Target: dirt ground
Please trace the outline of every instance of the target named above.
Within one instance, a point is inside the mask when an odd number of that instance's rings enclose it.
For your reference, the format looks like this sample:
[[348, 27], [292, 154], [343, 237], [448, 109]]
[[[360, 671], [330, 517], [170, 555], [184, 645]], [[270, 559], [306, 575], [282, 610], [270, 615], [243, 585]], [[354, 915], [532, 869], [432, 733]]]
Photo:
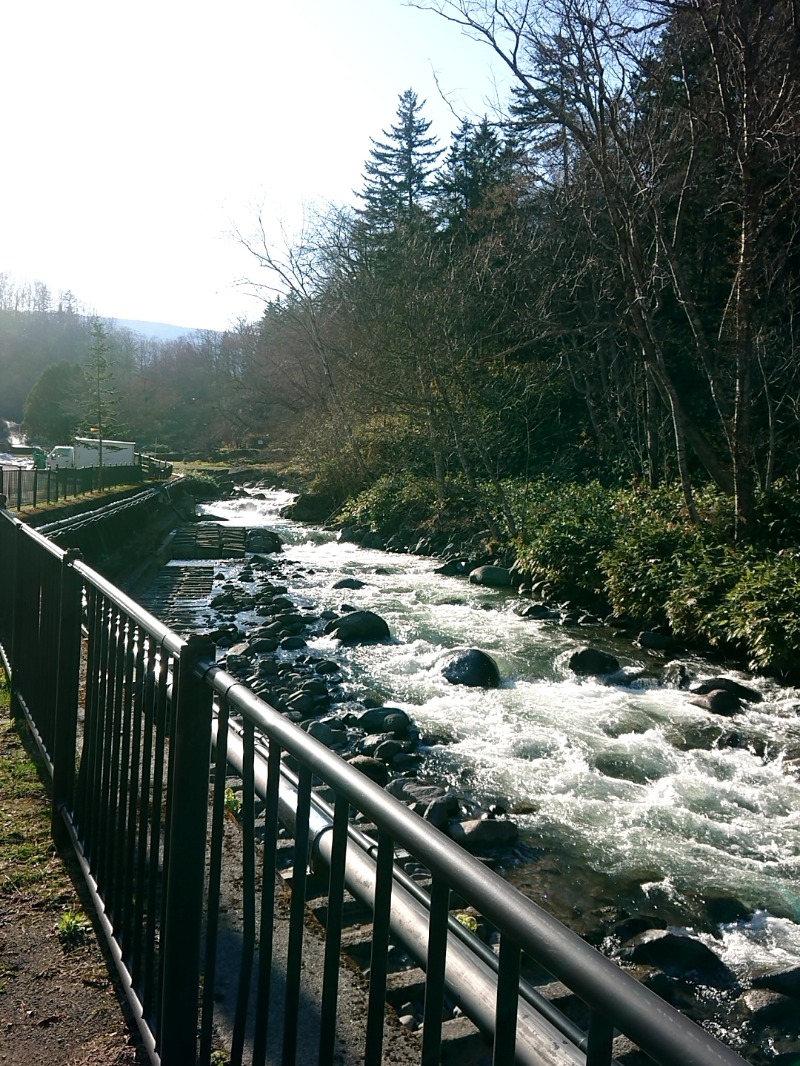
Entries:
[[56, 851], [51, 838], [48, 796], [31, 758], [32, 746], [25, 729], [9, 720], [5, 688], [0, 687], [0, 1064], [7, 1066], [131, 1066], [148, 1062], [125, 1018], [105, 957], [77, 888], [79, 881]]

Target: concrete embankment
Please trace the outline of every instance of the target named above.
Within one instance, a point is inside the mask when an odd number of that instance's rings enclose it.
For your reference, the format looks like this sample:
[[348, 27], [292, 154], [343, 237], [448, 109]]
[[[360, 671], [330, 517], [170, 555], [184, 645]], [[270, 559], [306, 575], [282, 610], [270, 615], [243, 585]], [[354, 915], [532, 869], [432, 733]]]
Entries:
[[86, 562], [129, 593], [142, 586], [169, 557], [169, 543], [172, 532], [179, 524], [192, 521], [195, 503], [181, 478], [169, 482], [74, 502], [20, 517], [62, 548], [78, 548]]

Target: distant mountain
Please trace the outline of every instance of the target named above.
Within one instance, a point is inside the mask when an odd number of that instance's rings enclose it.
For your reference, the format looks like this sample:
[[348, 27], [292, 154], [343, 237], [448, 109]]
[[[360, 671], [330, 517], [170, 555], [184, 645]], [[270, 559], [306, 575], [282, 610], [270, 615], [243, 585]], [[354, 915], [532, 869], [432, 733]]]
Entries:
[[113, 318], [109, 320], [117, 327], [127, 329], [144, 337], [167, 341], [174, 340], [178, 338], [199, 331], [194, 327], [183, 327], [171, 324]]

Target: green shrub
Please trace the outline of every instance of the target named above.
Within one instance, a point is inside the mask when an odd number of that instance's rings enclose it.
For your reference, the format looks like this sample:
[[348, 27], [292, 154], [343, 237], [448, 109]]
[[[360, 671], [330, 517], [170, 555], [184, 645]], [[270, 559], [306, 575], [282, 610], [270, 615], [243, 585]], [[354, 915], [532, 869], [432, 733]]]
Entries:
[[198, 500], [210, 500], [219, 497], [220, 493], [219, 487], [214, 478], [206, 474], [198, 472], [192, 472], [184, 478], [182, 484], [188, 494]]
[[730, 639], [741, 642], [748, 650], [753, 668], [784, 674], [796, 673], [800, 664], [800, 548], [781, 549], [773, 556], [750, 561], [735, 586], [727, 597], [727, 627]]
[[614, 543], [617, 520], [612, 496], [598, 481], [586, 485], [563, 484], [542, 480], [532, 484], [527, 492], [520, 524], [522, 531], [516, 547], [520, 568], [538, 580], [545, 580], [558, 595], [584, 602], [605, 596], [605, 576], [601, 564], [603, 553]]
[[431, 520], [437, 510], [435, 487], [431, 479], [407, 474], [383, 476], [347, 503], [338, 516], [340, 521], [349, 522], [389, 534], [405, 528], [412, 529]]

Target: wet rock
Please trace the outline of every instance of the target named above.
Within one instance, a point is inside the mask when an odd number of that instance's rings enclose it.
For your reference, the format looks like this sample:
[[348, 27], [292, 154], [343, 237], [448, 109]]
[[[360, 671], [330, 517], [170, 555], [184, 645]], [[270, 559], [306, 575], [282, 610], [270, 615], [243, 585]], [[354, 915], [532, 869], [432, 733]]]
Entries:
[[454, 793], [448, 793], [432, 800], [425, 809], [422, 815], [425, 820], [445, 833], [451, 821], [458, 818], [459, 810], [459, 799]]
[[309, 735], [313, 737], [330, 748], [341, 747], [346, 743], [347, 739], [346, 729], [340, 728], [336, 728], [335, 724], [316, 719], [303, 725]]
[[248, 531], [246, 542], [246, 546], [248, 551], [260, 553], [271, 554], [282, 551], [283, 546], [283, 542], [279, 535], [273, 531], [262, 529], [254, 529]]
[[525, 606], [517, 612], [521, 617], [536, 620], [554, 620], [557, 616], [556, 612], [546, 604], [542, 602], [536, 602]]
[[505, 847], [515, 843], [518, 837], [518, 830], [515, 823], [507, 820], [487, 819], [473, 819], [461, 822], [451, 822], [448, 828], [448, 835], [457, 843], [470, 852], [480, 852]]
[[509, 588], [512, 584], [512, 575], [510, 570], [505, 567], [492, 565], [478, 566], [469, 573], [469, 582], [473, 584], [491, 587]]
[[382, 786], [386, 785], [388, 778], [388, 770], [384, 762], [376, 758], [364, 755], [358, 754], [347, 760], [352, 766], [359, 770], [372, 780]]
[[251, 664], [250, 660], [247, 656], [239, 654], [233, 654], [229, 652], [225, 660], [225, 667], [228, 672], [236, 674], [246, 673], [250, 671]]
[[741, 900], [731, 896], [721, 896], [708, 896], [704, 899], [706, 914], [714, 925], [730, 924], [748, 919], [752, 916], [752, 909], [744, 904]]
[[668, 634], [655, 631], [643, 631], [638, 634], [637, 641], [641, 647], [650, 650], [659, 650], [664, 651], [673, 649], [676, 645], [674, 638]]
[[367, 642], [387, 640], [391, 636], [387, 622], [374, 612], [356, 610], [330, 622], [325, 628], [326, 633], [345, 642]]
[[689, 700], [692, 704], [706, 709], [712, 713], [726, 716], [738, 713], [741, 708], [739, 697], [732, 691], [724, 689], [716, 689]]
[[315, 664], [314, 669], [317, 674], [326, 675], [341, 672], [341, 667], [337, 663], [331, 660], [323, 660]]
[[603, 675], [603, 681], [609, 685], [614, 685], [622, 687], [630, 687], [636, 682], [648, 676], [648, 672], [645, 668], [632, 666], [624, 666], [614, 673]]
[[770, 974], [765, 974], [755, 978], [751, 982], [751, 988], [770, 990], [795, 999], [800, 999], [800, 966], [791, 969], [774, 972]]
[[298, 635], [290, 635], [281, 639], [279, 647], [283, 650], [298, 650], [307, 646], [305, 639]]
[[287, 697], [286, 702], [287, 707], [292, 711], [297, 711], [304, 715], [309, 715], [313, 714], [315, 710], [322, 710], [318, 706], [317, 702], [311, 694], [303, 692], [297, 692]]
[[653, 931], [642, 934], [636, 942], [622, 952], [623, 957], [632, 962], [656, 967], [669, 976], [682, 977], [688, 975], [698, 983], [720, 989], [731, 989], [737, 987], [738, 981], [734, 974], [713, 951], [691, 936], [683, 936], [667, 931]]
[[334, 589], [348, 589], [355, 590], [360, 589], [366, 586], [365, 582], [353, 577], [349, 577], [340, 579], [331, 586]]
[[670, 662], [663, 670], [661, 676], [661, 683], [665, 688], [682, 689], [687, 688], [691, 679], [691, 674], [687, 664], [680, 662]]
[[354, 719], [354, 724], [369, 734], [378, 734], [385, 733], [394, 736], [403, 735], [409, 732], [412, 724], [408, 715], [401, 708], [387, 707], [377, 707], [365, 711]]
[[276, 639], [271, 637], [263, 636], [249, 640], [249, 651], [253, 654], [265, 654], [270, 653], [276, 650], [278, 643]]
[[698, 683], [692, 686], [691, 693], [699, 695], [705, 695], [717, 691], [725, 691], [733, 694], [740, 700], [747, 702], [759, 702], [763, 701], [763, 695], [757, 690], [726, 677], [715, 677]]
[[444, 796], [447, 792], [442, 786], [428, 782], [422, 782], [414, 778], [396, 778], [387, 787], [386, 791], [403, 802], [411, 804], [416, 803], [423, 805], [424, 811], [431, 802]]
[[440, 672], [445, 679], [452, 684], [472, 687], [497, 688], [500, 684], [500, 674], [496, 663], [493, 658], [486, 653], [477, 649], [455, 649], [444, 656], [439, 663]]
[[642, 915], [634, 915], [617, 922], [610, 931], [610, 935], [616, 937], [620, 943], [624, 943], [645, 932], [666, 929], [666, 920]]
[[406, 750], [406, 744], [389, 734], [374, 734], [364, 738], [357, 743], [357, 748], [360, 753], [380, 760], [385, 763], [389, 763], [398, 755]]
[[456, 561], [448, 561], [441, 566], [434, 569], [434, 573], [441, 576], [461, 576], [463, 573], [462, 565]]
[[568, 664], [569, 668], [578, 675], [603, 675], [614, 674], [620, 670], [620, 663], [614, 656], [601, 650], [588, 647], [583, 647], [571, 655]]

